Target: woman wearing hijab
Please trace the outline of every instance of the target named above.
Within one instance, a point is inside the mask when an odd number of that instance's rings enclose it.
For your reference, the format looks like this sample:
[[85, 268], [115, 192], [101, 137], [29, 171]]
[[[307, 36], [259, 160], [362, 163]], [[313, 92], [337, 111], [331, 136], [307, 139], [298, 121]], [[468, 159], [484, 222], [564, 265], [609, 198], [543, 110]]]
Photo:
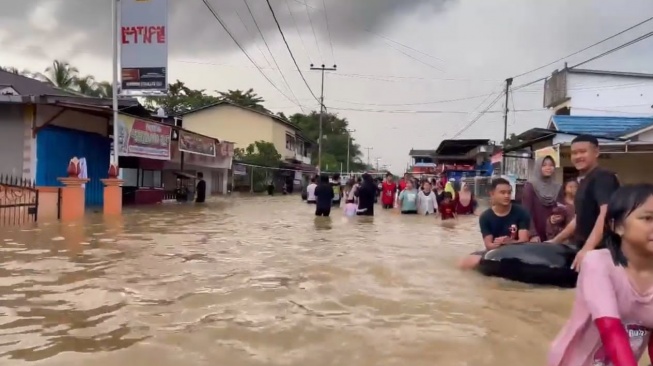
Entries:
[[448, 192], [451, 194], [452, 198], [452, 200], [456, 200], [457, 199], [457, 195], [453, 184], [455, 181], [455, 180], [456, 179], [452, 178], [446, 183], [444, 190], [444, 192]]
[[547, 237], [547, 222], [554, 213], [554, 209], [559, 205], [558, 201], [560, 196], [561, 184], [554, 181], [555, 163], [551, 156], [547, 156], [536, 160], [531, 179], [524, 185], [522, 199], [522, 205], [531, 215], [531, 241], [544, 241], [552, 239]]
[[459, 215], [474, 215], [477, 207], [477, 203], [475, 199], [473, 194], [465, 182], [464, 181], [461, 185], [460, 191], [458, 193], [458, 198], [456, 201], [456, 213]]

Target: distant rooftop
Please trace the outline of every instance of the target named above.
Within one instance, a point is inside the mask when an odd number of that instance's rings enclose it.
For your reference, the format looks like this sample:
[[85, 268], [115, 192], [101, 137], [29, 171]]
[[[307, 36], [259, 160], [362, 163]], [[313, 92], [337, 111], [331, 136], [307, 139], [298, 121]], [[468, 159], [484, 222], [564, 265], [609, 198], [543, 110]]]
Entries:
[[550, 126], [559, 132], [575, 134], [589, 134], [597, 137], [614, 138], [618, 138], [640, 130], [649, 126], [653, 125], [653, 117], [625, 117], [603, 116], [572, 116], [560, 115], [551, 117]]
[[411, 149], [409, 153], [409, 156], [414, 157], [431, 157], [435, 155], [436, 150], [425, 150], [415, 149]]
[[567, 68], [562, 71], [567, 71], [568, 73], [577, 74], [584, 74], [603, 75], [616, 76], [638, 78], [649, 78], [653, 79], [653, 74], [631, 72], [613, 71], [597, 70], [587, 69]]

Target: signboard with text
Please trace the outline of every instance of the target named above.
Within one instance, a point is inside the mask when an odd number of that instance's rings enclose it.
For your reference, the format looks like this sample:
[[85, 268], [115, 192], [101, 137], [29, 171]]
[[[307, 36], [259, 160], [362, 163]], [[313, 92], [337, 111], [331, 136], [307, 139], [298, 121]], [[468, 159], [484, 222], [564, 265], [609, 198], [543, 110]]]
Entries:
[[194, 154], [210, 156], [216, 156], [216, 140], [211, 138], [192, 133], [184, 130], [179, 130], [179, 150], [182, 151]]
[[167, 92], [168, 38], [168, 0], [120, 0], [120, 26], [119, 31], [121, 82], [121, 90], [125, 92]]
[[172, 127], [132, 117], [124, 116], [120, 116], [118, 120], [118, 143], [119, 155], [161, 160], [170, 160], [171, 138]]

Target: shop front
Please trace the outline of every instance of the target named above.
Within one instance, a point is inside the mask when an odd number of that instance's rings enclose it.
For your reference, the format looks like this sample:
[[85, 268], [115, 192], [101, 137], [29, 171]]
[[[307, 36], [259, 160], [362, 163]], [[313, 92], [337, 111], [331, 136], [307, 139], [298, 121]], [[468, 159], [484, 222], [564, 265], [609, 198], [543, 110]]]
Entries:
[[164, 198], [163, 171], [165, 163], [171, 156], [171, 144], [172, 126], [161, 124], [156, 122], [125, 115], [120, 115], [118, 122], [118, 142], [120, 174], [123, 180], [123, 201], [124, 205], [135, 204], [149, 204], [161, 202]]
[[228, 173], [232, 166], [234, 144], [226, 141], [221, 142], [214, 138], [180, 129], [174, 133], [177, 138], [173, 138], [171, 145], [171, 159], [164, 164], [163, 179], [163, 185], [169, 194], [177, 189], [182, 188], [194, 192], [194, 179], [182, 179], [179, 177], [195, 177], [201, 172], [206, 183], [208, 195], [224, 194], [228, 193]]

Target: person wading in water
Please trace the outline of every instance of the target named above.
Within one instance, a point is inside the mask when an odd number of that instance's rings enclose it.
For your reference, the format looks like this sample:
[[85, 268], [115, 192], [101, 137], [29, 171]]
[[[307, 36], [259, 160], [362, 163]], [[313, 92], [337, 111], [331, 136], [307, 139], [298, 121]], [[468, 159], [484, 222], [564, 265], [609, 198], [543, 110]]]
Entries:
[[579, 272], [583, 257], [589, 252], [599, 247], [603, 234], [605, 217], [607, 210], [607, 205], [612, 195], [620, 186], [617, 176], [612, 172], [598, 166], [599, 151], [599, 142], [594, 136], [580, 135], [573, 140], [571, 146], [571, 161], [579, 172], [580, 183], [575, 198], [575, 205], [576, 216], [563, 231], [550, 241], [554, 243], [562, 243], [570, 237], [572, 242], [579, 250], [571, 267]]
[[492, 181], [490, 194], [492, 206], [483, 213], [479, 218], [479, 224], [484, 244], [487, 250], [475, 252], [463, 259], [459, 264], [460, 269], [473, 269], [477, 267], [485, 253], [490, 250], [498, 248], [504, 245], [511, 244], [528, 242], [531, 219], [527, 211], [520, 206], [512, 203], [512, 187], [509, 181], [503, 178], [497, 178]]
[[561, 184], [557, 183], [554, 178], [555, 170], [555, 162], [551, 156], [547, 156], [536, 160], [531, 179], [524, 186], [522, 200], [522, 205], [530, 214], [532, 219], [531, 228], [531, 242], [547, 241], [547, 234], [546, 232], [547, 222], [553, 214], [553, 210], [557, 207], [560, 196]]

